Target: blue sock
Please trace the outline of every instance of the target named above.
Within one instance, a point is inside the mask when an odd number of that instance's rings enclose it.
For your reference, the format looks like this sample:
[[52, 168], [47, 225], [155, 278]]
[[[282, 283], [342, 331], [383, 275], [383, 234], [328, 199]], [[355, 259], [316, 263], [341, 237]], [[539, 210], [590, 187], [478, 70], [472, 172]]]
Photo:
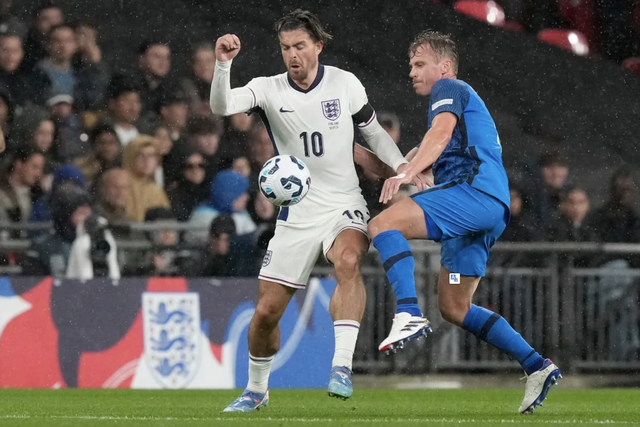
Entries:
[[487, 342], [505, 353], [519, 362], [528, 375], [538, 370], [543, 366], [545, 359], [537, 353], [507, 321], [496, 313], [481, 307], [472, 304], [471, 307], [464, 319], [462, 327], [473, 334], [480, 339]]
[[397, 313], [405, 312], [409, 313], [413, 316], [423, 316], [418, 304], [414, 276], [415, 262], [408, 242], [404, 236], [397, 230], [388, 230], [377, 235], [373, 240], [373, 244], [378, 251], [389, 281], [397, 299]]

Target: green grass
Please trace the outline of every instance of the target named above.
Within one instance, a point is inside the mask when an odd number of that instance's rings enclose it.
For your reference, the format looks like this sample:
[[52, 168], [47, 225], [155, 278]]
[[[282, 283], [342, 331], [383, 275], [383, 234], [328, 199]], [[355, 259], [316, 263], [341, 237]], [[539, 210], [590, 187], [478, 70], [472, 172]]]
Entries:
[[474, 426], [494, 426], [506, 424], [510, 426], [589, 425], [605, 424], [631, 426], [640, 426], [640, 389], [564, 390], [554, 387], [544, 407], [537, 409], [535, 414], [524, 416], [517, 414], [523, 390], [495, 389], [430, 390], [356, 390], [356, 394], [346, 402], [330, 398], [321, 390], [272, 390], [270, 406], [252, 414], [224, 414], [220, 411], [238, 395], [238, 391], [161, 391], [113, 390], [0, 390], [0, 426], [48, 426], [57, 427], [96, 426], [186, 426], [290, 426], [307, 424], [314, 426], [411, 426], [415, 425], [450, 426], [458, 424]]

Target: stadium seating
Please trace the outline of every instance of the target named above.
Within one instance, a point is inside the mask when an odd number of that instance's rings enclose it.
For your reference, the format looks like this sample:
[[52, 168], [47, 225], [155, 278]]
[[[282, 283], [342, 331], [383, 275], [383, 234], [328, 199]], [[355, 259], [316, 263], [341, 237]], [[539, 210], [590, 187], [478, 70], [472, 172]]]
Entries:
[[585, 35], [591, 47], [599, 46], [599, 18], [596, 0], [558, 0], [559, 7], [563, 18], [569, 23], [571, 28], [580, 32]]
[[522, 27], [519, 23], [507, 21], [505, 19], [505, 14], [503, 9], [497, 2], [490, 0], [486, 1], [478, 0], [459, 0], [454, 5], [454, 9], [458, 12], [479, 20], [486, 22], [492, 25], [501, 27], [516, 31], [522, 31]]
[[632, 57], [625, 59], [622, 63], [622, 67], [631, 71], [636, 74], [640, 75], [640, 57]]
[[585, 56], [589, 54], [589, 44], [585, 35], [579, 31], [562, 29], [546, 29], [538, 32], [538, 39], [542, 41], [565, 49], [571, 51], [576, 55]]

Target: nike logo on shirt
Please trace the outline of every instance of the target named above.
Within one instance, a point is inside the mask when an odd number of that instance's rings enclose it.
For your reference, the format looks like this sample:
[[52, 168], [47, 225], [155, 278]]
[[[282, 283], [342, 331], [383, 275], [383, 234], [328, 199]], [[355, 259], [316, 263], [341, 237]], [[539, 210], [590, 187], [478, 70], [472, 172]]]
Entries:
[[281, 107], [279, 111], [282, 113], [291, 113], [295, 111], [293, 110], [285, 110], [284, 107]]

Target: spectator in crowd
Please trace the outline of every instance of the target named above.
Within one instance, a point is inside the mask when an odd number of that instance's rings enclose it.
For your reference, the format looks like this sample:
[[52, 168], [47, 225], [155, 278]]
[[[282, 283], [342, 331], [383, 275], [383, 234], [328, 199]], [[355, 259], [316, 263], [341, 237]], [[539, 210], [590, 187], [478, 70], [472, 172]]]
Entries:
[[[154, 246], [149, 258], [146, 269], [146, 275], [159, 276], [176, 276], [185, 274], [181, 267], [180, 253], [178, 247], [178, 234], [176, 230], [168, 229], [161, 229], [156, 231], [152, 231], [147, 233], [149, 239]], [[175, 222], [175, 217], [170, 209], [164, 208], [152, 208], [147, 211], [145, 218], [145, 223], [153, 223], [161, 227], [163, 223], [168, 223]]]
[[203, 197], [205, 189], [204, 182], [207, 165], [202, 155], [198, 151], [193, 151], [184, 157], [182, 162], [181, 173], [178, 180], [174, 182], [168, 191], [168, 196], [175, 216], [178, 221], [188, 221], [193, 211], [199, 204]]
[[637, 198], [638, 188], [631, 170], [625, 167], [618, 170], [612, 177], [610, 187], [610, 197], [601, 208], [596, 211], [593, 217], [593, 224], [596, 232], [600, 240], [604, 242], [635, 243], [640, 242], [640, 218], [633, 208]]
[[87, 99], [83, 100], [83, 104], [76, 107], [81, 111], [85, 111], [90, 110], [95, 111], [102, 108], [105, 94], [109, 81], [110, 73], [106, 64], [102, 59], [102, 51], [97, 42], [97, 25], [93, 20], [85, 19], [77, 22], [74, 27], [77, 47], [77, 51], [73, 61], [74, 68], [82, 75], [87, 77], [80, 81], [80, 88], [79, 93], [87, 93]]
[[43, 108], [37, 107], [24, 109], [22, 114], [16, 118], [13, 126], [10, 141], [8, 142], [10, 149], [16, 149], [25, 145], [31, 146], [35, 148], [45, 155], [47, 162], [53, 162], [57, 161], [54, 144], [55, 136], [55, 124], [50, 116], [49, 112]]
[[[240, 174], [231, 170], [224, 170], [219, 173], [213, 181], [210, 187], [209, 199], [207, 204], [202, 204], [196, 208], [192, 214], [190, 221], [194, 226], [209, 227], [213, 219], [223, 213], [230, 214], [234, 220], [237, 234], [240, 235], [251, 233], [256, 230], [256, 226], [246, 209], [249, 196], [247, 192], [249, 185], [249, 180]], [[190, 233], [190, 240], [196, 242], [206, 242], [208, 233], [199, 231]]]
[[63, 164], [56, 169], [53, 174], [53, 178], [50, 192], [45, 194], [34, 203], [29, 220], [31, 222], [45, 222], [51, 220], [50, 208], [52, 203], [52, 198], [60, 188], [75, 187], [85, 190], [85, 181], [81, 171], [76, 166], [69, 164]]
[[532, 180], [532, 186], [527, 192], [527, 196], [525, 200], [525, 206], [531, 209], [535, 221], [534, 226], [538, 229], [547, 229], [553, 219], [559, 215], [560, 199], [561, 193], [569, 187], [567, 181], [569, 170], [568, 165], [563, 156], [556, 152], [543, 154], [539, 159], [538, 164], [539, 175]]
[[380, 124], [391, 137], [396, 144], [399, 144], [401, 135], [401, 127], [399, 119], [395, 113], [388, 112], [384, 112], [384, 111], [377, 114], [377, 117]]
[[117, 168], [107, 170], [98, 181], [97, 195], [94, 210], [97, 214], [104, 218], [112, 225], [122, 225], [127, 224], [130, 220], [127, 214], [127, 207], [132, 196], [132, 189], [131, 178], [129, 174], [126, 170]]
[[17, 34], [8, 32], [0, 35], [0, 83], [4, 89], [8, 92], [17, 105], [24, 106], [28, 99], [27, 97], [30, 91], [28, 84], [27, 74], [21, 66], [24, 56], [22, 40]]
[[73, 97], [79, 110], [97, 109], [101, 103], [107, 76], [105, 65], [101, 62], [96, 63], [83, 61], [74, 63], [74, 58], [78, 52], [78, 46], [75, 31], [72, 27], [66, 24], [61, 24], [51, 28], [47, 38], [47, 56], [37, 63], [29, 78], [29, 82], [35, 102], [42, 105], [52, 96], [61, 95], [68, 95]]
[[200, 116], [191, 118], [188, 125], [188, 134], [191, 147], [200, 153], [207, 164], [205, 179], [205, 185], [209, 185], [220, 169], [220, 155], [219, 151], [221, 130], [220, 122], [217, 118], [209, 116], [209, 117]]
[[12, 14], [13, 0], [0, 0], [0, 28], [6, 29], [6, 32], [14, 33], [15, 34], [22, 38], [26, 37], [28, 29], [24, 22], [20, 19]]
[[88, 186], [92, 186], [100, 176], [107, 170], [121, 165], [121, 160], [122, 148], [115, 130], [110, 126], [106, 124], [99, 124], [91, 130], [89, 137], [89, 141], [91, 148], [91, 153], [76, 160], [75, 164], [82, 171]]
[[11, 134], [14, 117], [14, 104], [13, 100], [8, 92], [4, 88], [0, 88], [0, 128], [6, 136]]
[[142, 222], [145, 214], [148, 209], [156, 207], [162, 207], [169, 208], [170, 204], [165, 191], [154, 183], [154, 173], [159, 164], [160, 159], [159, 146], [157, 139], [147, 135], [142, 135], [131, 141], [124, 150], [123, 159], [123, 166], [130, 173], [132, 182], [132, 195], [127, 206], [127, 211], [128, 215], [133, 221]]
[[69, 162], [86, 155], [90, 152], [90, 145], [79, 116], [74, 110], [74, 100], [72, 96], [63, 94], [54, 96], [47, 100], [46, 104], [49, 109], [51, 116], [56, 128], [56, 156], [60, 161]]
[[159, 127], [166, 128], [169, 132], [171, 144], [163, 154], [162, 161], [164, 176], [163, 182], [168, 185], [174, 182], [178, 177], [181, 158], [188, 148], [188, 138], [186, 133], [186, 129], [188, 114], [188, 109], [186, 101], [182, 94], [175, 92], [167, 92], [161, 97], [157, 107], [160, 120]]
[[180, 83], [180, 88], [187, 97], [190, 115], [195, 116], [209, 116], [212, 114], [209, 104], [209, 100], [212, 80], [215, 67], [215, 48], [213, 44], [209, 42], [204, 42], [194, 45], [191, 54], [190, 64], [191, 69], [188, 77], [183, 78]]
[[26, 222], [30, 216], [33, 202], [31, 193], [33, 188], [37, 185], [39, 180], [42, 175], [45, 159], [42, 153], [29, 146], [25, 146], [15, 152], [7, 169], [0, 174], [0, 208], [4, 210], [7, 218], [14, 222]]
[[75, 186], [59, 187], [52, 196], [50, 208], [53, 225], [53, 230], [36, 238], [34, 242], [34, 248], [37, 254], [33, 264], [33, 268], [29, 268], [30, 274], [41, 275], [65, 276], [73, 242], [76, 238], [77, 227], [91, 215], [90, 196], [86, 191]]
[[25, 56], [22, 66], [24, 70], [29, 71], [41, 60], [46, 56], [46, 39], [52, 28], [63, 23], [64, 19], [63, 11], [56, 4], [53, 0], [44, 0], [33, 10], [33, 24], [27, 35], [24, 48]]
[[244, 176], [248, 178], [251, 176], [251, 166], [249, 160], [245, 156], [241, 156], [234, 159], [231, 164], [231, 169], [234, 171], [239, 173]]
[[[252, 171], [255, 176], [257, 175], [266, 161], [267, 161], [275, 155], [274, 146], [273, 142], [272, 142], [265, 126], [261, 122], [253, 127], [249, 135], [249, 150], [248, 150]], [[255, 179], [253, 182], [257, 182]]]
[[[222, 143], [222, 147], [220, 153], [220, 158], [227, 162], [232, 159], [242, 155], [247, 155], [249, 148], [249, 143], [250, 133], [252, 129], [256, 124], [256, 114], [239, 113], [228, 117], [223, 118], [223, 123], [225, 123], [224, 132], [219, 132]], [[223, 165], [224, 169], [229, 165]]]
[[142, 106], [138, 89], [127, 77], [120, 75], [115, 75], [110, 82], [107, 91], [107, 116], [104, 121], [113, 127], [122, 146], [126, 147], [129, 142], [140, 135], [137, 124], [141, 114], [141, 110]]
[[139, 55], [138, 68], [135, 78], [136, 86], [139, 88], [143, 114], [153, 113], [160, 100], [171, 87], [168, 77], [171, 69], [171, 50], [168, 44], [158, 40], [145, 40], [140, 46], [138, 51]]
[[523, 196], [522, 191], [518, 185], [511, 184], [510, 189], [510, 204], [511, 216], [508, 224], [500, 238], [502, 241], [515, 242], [527, 242], [535, 240], [539, 240], [542, 236], [537, 236], [538, 238], [534, 235], [532, 218], [529, 213], [523, 210]]
[[198, 273], [199, 276], [208, 277], [230, 277], [236, 275], [234, 269], [235, 261], [232, 257], [231, 252], [231, 241], [236, 232], [235, 222], [229, 214], [221, 214], [212, 221], [205, 250], [205, 257], [201, 264], [202, 268]]
[[590, 204], [586, 191], [580, 188], [573, 188], [561, 194], [560, 213], [552, 222], [547, 233], [547, 239], [553, 242], [590, 242], [599, 240], [588, 219]]

